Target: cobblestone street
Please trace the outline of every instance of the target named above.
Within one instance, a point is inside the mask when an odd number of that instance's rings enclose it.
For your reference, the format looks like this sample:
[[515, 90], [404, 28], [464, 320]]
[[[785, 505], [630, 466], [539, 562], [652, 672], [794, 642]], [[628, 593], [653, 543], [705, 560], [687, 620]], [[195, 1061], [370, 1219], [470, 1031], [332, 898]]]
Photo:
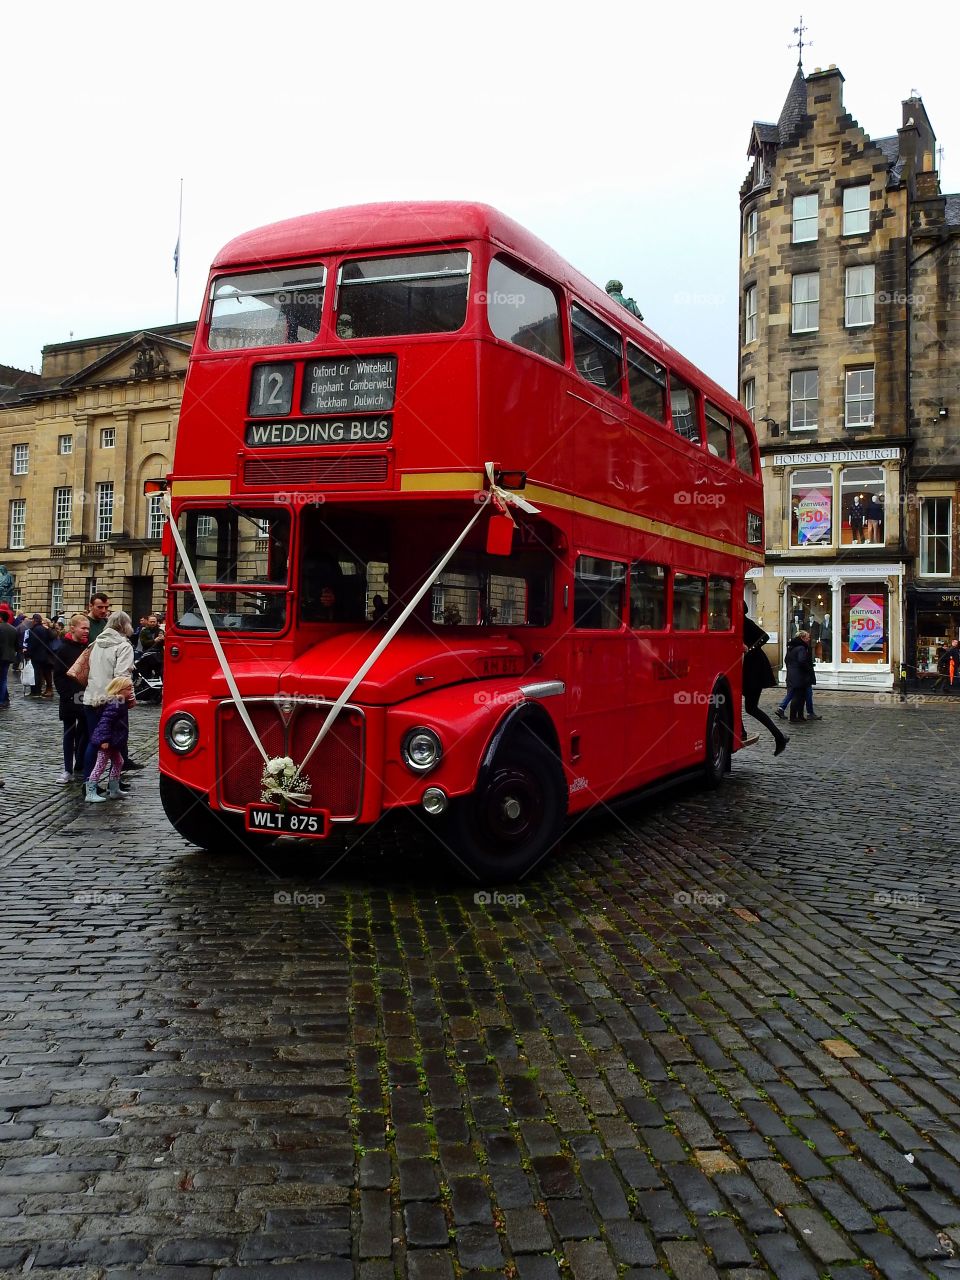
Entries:
[[77, 788], [57, 788], [59, 726], [54, 705], [23, 701], [17, 681], [2, 721], [0, 1004], [0, 1274], [103, 1278], [447, 1280], [466, 1275], [541, 1280], [716, 1280], [960, 1277], [960, 917], [956, 769], [960, 702], [906, 702], [869, 695], [819, 695], [824, 722], [796, 726], [788, 753], [775, 761], [769, 737], [736, 758], [731, 779], [716, 793], [684, 789], [580, 822], [538, 876], [517, 886], [464, 886], [410, 834], [372, 835], [354, 849], [318, 844], [262, 860], [202, 855], [172, 833], [158, 804], [152, 708], [131, 715], [133, 753], [149, 763], [122, 804], [83, 806]]

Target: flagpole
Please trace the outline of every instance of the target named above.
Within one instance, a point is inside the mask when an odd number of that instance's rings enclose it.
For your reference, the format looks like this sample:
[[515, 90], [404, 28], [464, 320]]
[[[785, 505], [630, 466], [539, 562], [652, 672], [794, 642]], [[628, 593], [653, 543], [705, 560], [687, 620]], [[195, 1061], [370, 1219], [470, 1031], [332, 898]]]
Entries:
[[183, 180], [181, 177], [180, 182], [178, 223], [178, 235], [176, 244], [175, 259], [176, 292], [175, 311], [175, 323], [179, 323], [179, 297], [180, 275], [180, 253], [182, 222], [183, 188]]

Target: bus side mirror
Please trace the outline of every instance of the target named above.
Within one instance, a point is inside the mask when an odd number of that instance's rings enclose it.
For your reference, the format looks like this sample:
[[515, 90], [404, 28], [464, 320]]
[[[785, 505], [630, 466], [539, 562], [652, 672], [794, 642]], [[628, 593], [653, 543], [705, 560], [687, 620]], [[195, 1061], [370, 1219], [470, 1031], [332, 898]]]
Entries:
[[489, 555], [506, 556], [511, 555], [514, 530], [514, 522], [510, 516], [501, 514], [493, 514], [490, 518], [487, 528], [486, 541], [486, 550]]

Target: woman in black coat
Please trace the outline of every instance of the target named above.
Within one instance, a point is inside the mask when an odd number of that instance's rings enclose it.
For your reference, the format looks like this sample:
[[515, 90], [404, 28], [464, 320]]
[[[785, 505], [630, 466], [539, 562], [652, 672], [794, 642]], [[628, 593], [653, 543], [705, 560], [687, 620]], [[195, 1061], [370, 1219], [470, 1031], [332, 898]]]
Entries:
[[777, 686], [768, 658], [763, 651], [763, 645], [769, 642], [769, 635], [745, 614], [743, 625], [743, 641], [745, 648], [743, 663], [743, 695], [745, 712], [764, 726], [775, 739], [775, 755], [780, 755], [790, 740], [759, 707], [759, 699], [763, 689]]
[[802, 720], [807, 691], [815, 682], [814, 665], [809, 631], [802, 631], [789, 641], [785, 657], [786, 679], [791, 695], [789, 719], [792, 723]]

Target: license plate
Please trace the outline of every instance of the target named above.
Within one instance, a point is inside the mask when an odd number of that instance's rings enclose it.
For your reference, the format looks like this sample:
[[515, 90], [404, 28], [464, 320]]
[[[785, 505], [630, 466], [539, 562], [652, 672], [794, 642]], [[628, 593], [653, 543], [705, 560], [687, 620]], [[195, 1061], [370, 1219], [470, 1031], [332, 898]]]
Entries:
[[245, 826], [248, 831], [279, 835], [291, 835], [322, 840], [329, 835], [330, 819], [329, 811], [299, 808], [290, 808], [283, 812], [277, 805], [253, 803], [246, 806], [245, 815]]

